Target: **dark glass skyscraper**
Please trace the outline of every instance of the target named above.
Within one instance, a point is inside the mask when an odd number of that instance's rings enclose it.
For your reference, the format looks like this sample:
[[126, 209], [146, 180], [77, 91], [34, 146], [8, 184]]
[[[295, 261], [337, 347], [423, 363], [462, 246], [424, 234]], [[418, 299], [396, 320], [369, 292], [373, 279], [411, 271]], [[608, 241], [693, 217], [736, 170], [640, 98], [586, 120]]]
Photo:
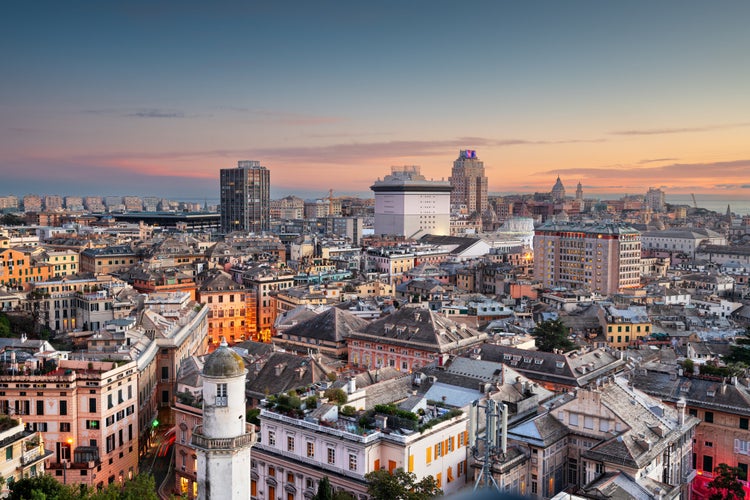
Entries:
[[258, 233], [270, 230], [270, 171], [258, 161], [238, 161], [238, 168], [226, 169], [221, 169], [220, 174], [221, 229], [225, 234], [234, 231], [253, 232]]

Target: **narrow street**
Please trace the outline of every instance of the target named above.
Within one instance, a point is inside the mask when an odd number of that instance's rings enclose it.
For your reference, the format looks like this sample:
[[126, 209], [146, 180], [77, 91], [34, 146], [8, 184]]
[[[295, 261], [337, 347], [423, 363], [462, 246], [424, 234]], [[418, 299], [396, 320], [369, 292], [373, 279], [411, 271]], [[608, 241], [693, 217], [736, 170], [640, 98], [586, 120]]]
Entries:
[[153, 442], [145, 455], [141, 457], [139, 465], [140, 472], [152, 474], [155, 480], [157, 491], [162, 498], [169, 499], [171, 492], [171, 484], [162, 489], [162, 486], [169, 472], [174, 448], [173, 443], [173, 435], [169, 434], [170, 427], [158, 427]]

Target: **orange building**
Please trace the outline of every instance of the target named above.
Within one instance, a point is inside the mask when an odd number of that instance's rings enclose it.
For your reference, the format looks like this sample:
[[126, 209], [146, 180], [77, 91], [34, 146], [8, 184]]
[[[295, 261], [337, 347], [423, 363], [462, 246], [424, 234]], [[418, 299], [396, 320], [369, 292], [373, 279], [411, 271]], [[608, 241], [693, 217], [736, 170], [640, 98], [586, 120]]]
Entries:
[[51, 275], [51, 266], [46, 264], [37, 264], [33, 262], [31, 254], [18, 248], [8, 248], [0, 250], [0, 285], [17, 288], [21, 287], [25, 290], [30, 289], [32, 283], [37, 282], [46, 281]]
[[198, 302], [208, 305], [208, 334], [209, 350], [214, 350], [220, 343], [223, 336], [229, 343], [240, 342], [246, 340], [257, 340], [257, 333], [255, 315], [255, 296], [247, 291], [244, 286], [234, 281], [225, 273], [219, 271], [204, 281], [198, 291]]
[[294, 273], [285, 268], [278, 268], [265, 264], [247, 268], [241, 267], [231, 269], [232, 275], [239, 277], [252, 297], [255, 313], [255, 321], [258, 341], [265, 342], [270, 342], [273, 333], [273, 326], [278, 313], [276, 300], [272, 292], [291, 288], [294, 283]]
[[173, 292], [184, 291], [189, 293], [191, 301], [196, 299], [196, 285], [194, 279], [190, 276], [174, 268], [152, 270], [144, 269], [131, 273], [132, 287], [142, 293], [149, 294], [161, 292]]

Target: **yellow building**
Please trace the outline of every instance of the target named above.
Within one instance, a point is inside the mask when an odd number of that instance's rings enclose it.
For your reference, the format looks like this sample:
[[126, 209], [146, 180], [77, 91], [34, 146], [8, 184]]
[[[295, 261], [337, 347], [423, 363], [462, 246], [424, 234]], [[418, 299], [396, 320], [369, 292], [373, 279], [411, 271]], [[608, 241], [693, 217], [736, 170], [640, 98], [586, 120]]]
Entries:
[[626, 309], [618, 309], [614, 306], [602, 306], [599, 311], [599, 318], [603, 328], [609, 346], [616, 349], [621, 350], [633, 345], [640, 343], [643, 339], [651, 334], [652, 329], [652, 325], [646, 312], [646, 308], [642, 306], [632, 306]]
[[70, 250], [46, 250], [39, 256], [43, 261], [51, 267], [51, 277], [60, 277], [73, 275], [78, 273], [79, 267], [79, 255], [77, 252]]

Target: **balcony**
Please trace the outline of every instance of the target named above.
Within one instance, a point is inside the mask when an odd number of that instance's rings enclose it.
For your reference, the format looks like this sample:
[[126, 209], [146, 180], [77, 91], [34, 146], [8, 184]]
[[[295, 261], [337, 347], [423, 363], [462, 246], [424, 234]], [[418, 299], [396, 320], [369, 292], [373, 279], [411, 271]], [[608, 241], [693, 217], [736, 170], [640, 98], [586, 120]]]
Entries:
[[44, 459], [49, 456], [53, 454], [53, 452], [49, 450], [45, 450], [43, 446], [39, 445], [23, 453], [23, 454], [20, 458], [20, 462], [22, 466], [26, 466]]
[[254, 426], [251, 424], [247, 424], [246, 433], [240, 436], [232, 438], [208, 438], [202, 434], [203, 429], [202, 425], [197, 426], [193, 432], [191, 443], [196, 448], [207, 450], [229, 450], [253, 445], [256, 441], [255, 437]]

